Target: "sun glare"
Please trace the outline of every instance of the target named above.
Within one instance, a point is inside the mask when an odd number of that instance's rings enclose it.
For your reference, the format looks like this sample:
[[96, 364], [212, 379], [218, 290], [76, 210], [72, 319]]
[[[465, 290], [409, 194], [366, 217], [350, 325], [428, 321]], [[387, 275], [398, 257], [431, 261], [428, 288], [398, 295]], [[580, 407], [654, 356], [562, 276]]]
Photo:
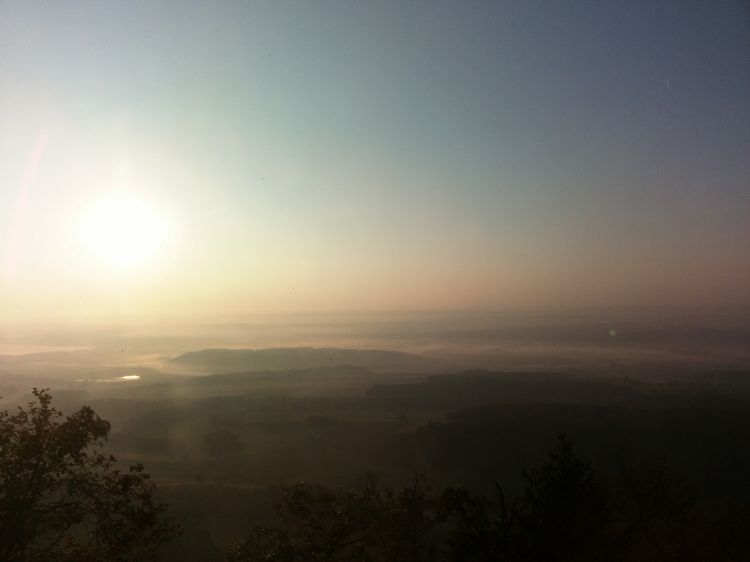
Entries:
[[144, 262], [155, 254], [164, 241], [167, 231], [167, 225], [163, 218], [142, 200], [126, 196], [118, 196], [100, 201], [91, 208], [84, 218], [81, 231], [83, 242], [93, 255], [105, 262], [118, 267], [130, 267]]

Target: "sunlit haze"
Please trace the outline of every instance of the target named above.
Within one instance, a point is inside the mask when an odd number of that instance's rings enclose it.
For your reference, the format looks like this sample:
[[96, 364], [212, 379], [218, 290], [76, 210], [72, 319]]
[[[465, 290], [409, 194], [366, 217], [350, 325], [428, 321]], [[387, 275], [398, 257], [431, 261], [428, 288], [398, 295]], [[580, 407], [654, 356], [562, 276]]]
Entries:
[[565, 307], [738, 305], [750, 302], [750, 158], [748, 10], [744, 2], [700, 3], [685, 11], [681, 2], [534, 3], [386, 2], [58, 2], [3, 1], [0, 8], [0, 306], [4, 320], [161, 318], [185, 315], [213, 317], [280, 312], [556, 309]]

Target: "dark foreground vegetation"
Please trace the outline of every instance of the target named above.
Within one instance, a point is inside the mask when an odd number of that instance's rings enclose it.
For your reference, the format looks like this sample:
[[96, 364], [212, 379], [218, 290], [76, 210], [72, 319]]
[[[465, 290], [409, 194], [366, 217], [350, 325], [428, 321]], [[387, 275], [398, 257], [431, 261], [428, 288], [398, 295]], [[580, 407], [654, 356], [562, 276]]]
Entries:
[[296, 560], [421, 561], [649, 561], [748, 560], [750, 556], [750, 510], [737, 510], [713, 516], [698, 512], [677, 479], [661, 471], [620, 474], [614, 482], [604, 482], [574, 451], [571, 441], [560, 435], [557, 446], [539, 468], [523, 472], [525, 487], [522, 494], [509, 500], [499, 482], [493, 495], [475, 494], [463, 487], [446, 488], [440, 493], [432, 493], [424, 476], [417, 475], [412, 485], [398, 490], [379, 488], [370, 476], [360, 488], [339, 491], [300, 484], [286, 490], [276, 509], [275, 523], [255, 527], [249, 535], [230, 550], [229, 560], [235, 562]]
[[165, 506], [154, 501], [154, 486], [141, 465], [134, 465], [124, 472], [115, 468], [115, 458], [98, 452], [111, 427], [90, 408], [84, 407], [66, 418], [51, 405], [51, 397], [47, 391], [34, 389], [34, 395], [37, 400], [13, 414], [0, 410], [0, 559], [7, 562], [56, 561], [118, 561], [151, 559], [159, 546], [179, 535], [179, 526], [164, 514]]
[[18, 411], [0, 413], [0, 560], [161, 560], [166, 561], [342, 560], [363, 561], [410, 560], [552, 560], [737, 561], [750, 559], [750, 378], [747, 373], [712, 373], [661, 384], [626, 379], [590, 379], [550, 373], [501, 373], [475, 372], [427, 377], [391, 377], [361, 393], [361, 380], [378, 376], [358, 368], [335, 368], [268, 373], [240, 373], [190, 378], [174, 382], [116, 387], [103, 396], [60, 391], [55, 400], [74, 413], [66, 418], [51, 406], [48, 392], [36, 392], [35, 401]]

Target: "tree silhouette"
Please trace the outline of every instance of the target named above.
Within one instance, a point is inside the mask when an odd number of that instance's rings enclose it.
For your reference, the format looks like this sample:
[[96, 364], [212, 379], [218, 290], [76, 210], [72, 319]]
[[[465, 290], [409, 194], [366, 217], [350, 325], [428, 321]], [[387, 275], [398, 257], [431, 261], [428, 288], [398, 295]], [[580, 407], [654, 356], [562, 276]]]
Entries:
[[379, 488], [371, 475], [367, 477], [364, 485], [358, 489], [338, 491], [322, 487], [312, 487], [301, 483], [287, 490], [277, 506], [277, 524], [270, 526], [256, 526], [250, 534], [231, 549], [229, 556], [230, 562], [281, 561], [336, 561], [341, 560], [372, 561], [417, 562], [435, 559], [431, 547], [425, 536], [436, 523], [435, 505], [429, 496], [424, 476], [416, 475], [413, 485], [399, 490]]
[[445, 548], [447, 559], [461, 562], [493, 560], [500, 561], [541, 561], [596, 560], [600, 552], [599, 545], [606, 526], [604, 495], [589, 466], [574, 452], [571, 441], [561, 435], [555, 448], [541, 466], [524, 472], [525, 487], [523, 495], [507, 501], [503, 488], [495, 481], [496, 493], [492, 496], [477, 495], [464, 488], [447, 488], [441, 498], [443, 520], [451, 524]]
[[502, 487], [496, 483], [496, 494], [492, 497], [475, 494], [465, 488], [447, 488], [437, 497], [431, 495], [424, 476], [418, 474], [413, 485], [400, 490], [380, 489], [371, 475], [360, 489], [341, 491], [301, 484], [286, 490], [278, 507], [275, 525], [255, 527], [248, 536], [231, 550], [229, 558], [234, 562], [297, 560], [354, 560], [363, 562], [449, 560], [465, 562], [476, 561], [596, 560], [601, 549], [597, 548], [605, 526], [603, 493], [589, 466], [577, 456], [569, 440], [560, 435], [558, 444], [541, 467], [523, 473], [526, 483], [524, 495], [507, 502]]
[[231, 562], [343, 560], [361, 562], [403, 561], [504, 562], [586, 562], [603, 560], [668, 562], [712, 560], [730, 562], [750, 560], [749, 506], [739, 503], [733, 512], [713, 517], [693, 511], [678, 478], [661, 470], [631, 471], [605, 486], [576, 452], [570, 440], [560, 434], [557, 444], [539, 467], [523, 472], [525, 484], [522, 494], [508, 501], [499, 483], [494, 494], [482, 495], [462, 487], [447, 488], [437, 495], [432, 495], [423, 475], [418, 476], [412, 486], [396, 490], [379, 488], [371, 475], [362, 488], [342, 491], [302, 484], [286, 489], [272, 525], [255, 527], [245, 539], [234, 546], [228, 555]]
[[141, 465], [133, 465], [126, 472], [116, 468], [115, 458], [99, 452], [110, 430], [110, 424], [86, 406], [66, 417], [51, 405], [51, 397], [47, 390], [33, 390], [36, 401], [14, 413], [0, 410], [0, 560], [9, 562], [62, 561], [126, 561], [151, 559], [158, 547], [179, 534], [179, 526], [164, 514], [165, 506], [154, 501], [154, 485]]
[[606, 529], [606, 509], [604, 493], [590, 466], [574, 452], [572, 442], [563, 435], [559, 435], [557, 447], [549, 453], [548, 457], [541, 467], [523, 472], [526, 483], [520, 525], [526, 548], [525, 559], [551, 561], [602, 559], [597, 546]]
[[447, 488], [438, 496], [431, 495], [424, 475], [417, 475], [413, 485], [399, 490], [380, 489], [372, 476], [368, 477], [363, 488], [341, 491], [301, 484], [286, 490], [278, 506], [275, 525], [255, 527], [245, 539], [234, 546], [229, 557], [232, 562], [324, 560], [349, 560], [367, 562], [448, 560], [460, 562], [477, 562], [491, 560], [513, 562], [545, 560], [594, 560], [602, 550], [598, 547], [606, 524], [604, 495], [589, 466], [576, 455], [568, 438], [560, 436], [556, 447], [542, 466], [524, 473], [526, 484], [523, 495], [508, 501], [501, 486], [497, 482], [494, 496], [478, 495], [465, 488]]

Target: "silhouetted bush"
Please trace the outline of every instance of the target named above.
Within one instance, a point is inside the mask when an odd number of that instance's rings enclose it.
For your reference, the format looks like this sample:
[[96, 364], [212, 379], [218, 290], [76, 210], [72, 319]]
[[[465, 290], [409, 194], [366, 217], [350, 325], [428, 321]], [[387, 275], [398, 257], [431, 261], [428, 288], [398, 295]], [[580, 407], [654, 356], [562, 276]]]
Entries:
[[575, 452], [571, 442], [562, 435], [542, 466], [524, 472], [524, 493], [508, 501], [501, 486], [496, 483], [496, 493], [488, 496], [474, 493], [465, 488], [447, 488], [438, 495], [431, 494], [424, 475], [417, 475], [412, 486], [397, 489], [380, 488], [371, 475], [360, 489], [342, 491], [302, 484], [286, 489], [272, 525], [254, 527], [248, 536], [230, 549], [230, 562], [332, 560], [371, 562], [391, 561], [522, 562], [580, 562], [604, 560], [638, 561], [717, 560], [737, 562], [750, 559], [750, 542], [744, 534], [750, 525], [741, 518], [748, 511], [740, 509], [716, 519], [697, 516], [678, 479], [659, 469], [625, 471], [607, 487]]
[[114, 457], [101, 454], [97, 449], [102, 446], [111, 426], [87, 406], [67, 417], [51, 406], [51, 396], [47, 391], [34, 389], [36, 401], [12, 414], [0, 410], [0, 560], [7, 562], [60, 561], [122, 561], [151, 559], [159, 547], [179, 534], [179, 528], [172, 519], [165, 516], [165, 506], [154, 501], [154, 486], [140, 464], [124, 472], [117, 470]]

